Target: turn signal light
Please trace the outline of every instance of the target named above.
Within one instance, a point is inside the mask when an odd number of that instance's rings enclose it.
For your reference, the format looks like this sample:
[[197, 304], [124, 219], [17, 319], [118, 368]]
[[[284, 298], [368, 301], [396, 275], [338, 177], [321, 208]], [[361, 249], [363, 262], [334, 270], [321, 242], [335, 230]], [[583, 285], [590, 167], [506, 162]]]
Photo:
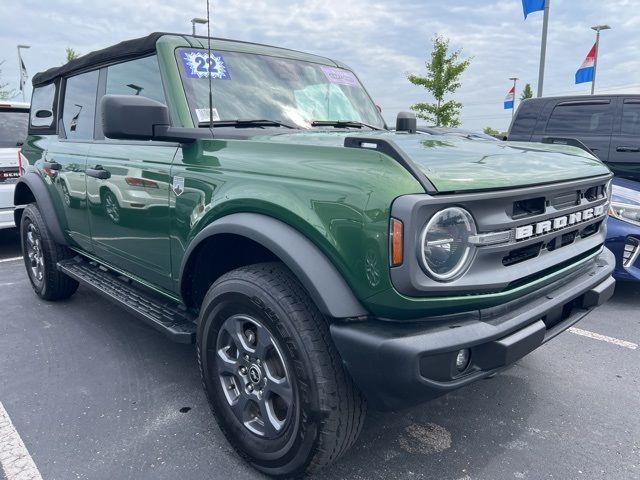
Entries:
[[403, 263], [403, 224], [399, 219], [392, 218], [390, 224], [390, 242], [391, 246], [390, 251], [390, 262], [392, 267], [398, 266]]

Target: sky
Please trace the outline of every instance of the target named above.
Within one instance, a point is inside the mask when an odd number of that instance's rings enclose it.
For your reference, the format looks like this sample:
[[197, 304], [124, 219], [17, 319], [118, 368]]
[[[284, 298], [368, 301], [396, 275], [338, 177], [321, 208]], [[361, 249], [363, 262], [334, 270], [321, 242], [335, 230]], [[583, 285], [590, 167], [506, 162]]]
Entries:
[[[451, 49], [462, 49], [462, 58], [472, 57], [471, 65], [461, 78], [462, 84], [454, 98], [464, 104], [461, 117], [463, 127], [478, 131], [487, 126], [506, 131], [511, 119], [511, 110], [503, 110], [503, 100], [511, 86], [510, 77], [519, 77], [518, 91], [528, 82], [536, 92], [543, 12], [533, 13], [524, 21], [521, 0], [399, 0], [393, 1], [359, 0], [211, 0], [212, 36], [263, 43], [310, 52], [343, 61], [354, 69], [378, 105], [389, 125], [395, 125], [395, 116], [417, 102], [433, 101], [425, 89], [410, 84], [406, 78], [409, 73], [423, 74], [431, 51], [431, 40], [435, 33], [449, 38]], [[23, 44], [32, 46], [22, 54], [29, 75], [64, 63], [66, 46], [85, 53], [156, 31], [191, 33], [191, 18], [206, 16], [206, 0], [23, 0], [17, 1], [1, 0], [0, 17], [5, 20], [0, 31], [1, 82], [17, 89], [19, 76], [16, 45]], [[544, 95], [589, 94], [591, 84], [574, 85], [574, 75], [595, 41], [595, 33], [589, 27], [608, 23], [613, 29], [602, 33], [596, 85], [596, 93], [640, 93], [640, 56], [638, 52], [640, 25], [640, 0], [550, 0], [550, 18]], [[206, 26], [197, 25], [199, 34], [206, 34]]]

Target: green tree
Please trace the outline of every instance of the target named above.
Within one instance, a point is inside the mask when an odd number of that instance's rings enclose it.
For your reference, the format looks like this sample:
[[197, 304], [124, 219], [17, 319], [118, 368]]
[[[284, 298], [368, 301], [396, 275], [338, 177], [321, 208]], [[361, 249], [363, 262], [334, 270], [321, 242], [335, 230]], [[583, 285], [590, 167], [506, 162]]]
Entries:
[[68, 47], [66, 49], [66, 61], [67, 63], [79, 57], [80, 55], [79, 53], [72, 48]]
[[413, 74], [408, 75], [408, 79], [412, 84], [424, 87], [435, 98], [435, 103], [417, 103], [411, 106], [417, 117], [433, 123], [437, 126], [456, 127], [460, 125], [459, 115], [463, 104], [452, 99], [445, 102], [445, 95], [454, 93], [461, 86], [460, 77], [470, 64], [472, 58], [460, 60], [462, 49], [449, 53], [449, 40], [444, 37], [437, 35], [433, 38], [433, 49], [431, 53], [431, 60], [425, 64], [427, 72], [426, 77]]
[[524, 88], [520, 96], [520, 100], [522, 101], [533, 97], [533, 91], [531, 85], [532, 84], [527, 83]]
[[495, 136], [496, 136], [500, 135], [500, 131], [488, 126], [483, 129], [483, 132], [488, 135]]
[[[15, 90], [13, 89], [8, 88], [9, 83], [3, 83], [1, 79], [2, 75], [2, 71], [0, 68], [0, 100], [7, 100], [12, 98], [16, 96], [17, 94]], [[3, 60], [1, 61], [0, 62], [0, 67], [4, 64], [4, 60]]]

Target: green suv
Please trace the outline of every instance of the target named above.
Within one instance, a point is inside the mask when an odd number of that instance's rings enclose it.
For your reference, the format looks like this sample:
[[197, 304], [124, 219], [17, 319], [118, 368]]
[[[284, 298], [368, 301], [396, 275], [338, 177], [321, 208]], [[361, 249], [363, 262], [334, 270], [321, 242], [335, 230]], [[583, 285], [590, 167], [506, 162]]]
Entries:
[[35, 293], [47, 301], [68, 298], [81, 283], [109, 298], [178, 342], [196, 342], [203, 384], [213, 411], [228, 440], [255, 468], [274, 476], [299, 476], [335, 461], [356, 441], [367, 408], [396, 409], [425, 401], [491, 375], [553, 338], [613, 295], [613, 256], [603, 246], [611, 172], [593, 156], [575, 148], [536, 144], [495, 142], [415, 133], [415, 116], [400, 114], [395, 131], [388, 130], [378, 109], [356, 76], [346, 65], [323, 57], [251, 43], [159, 33], [100, 50], [35, 76], [28, 138], [22, 147], [23, 173], [15, 189], [16, 224], [20, 225], [25, 265]]

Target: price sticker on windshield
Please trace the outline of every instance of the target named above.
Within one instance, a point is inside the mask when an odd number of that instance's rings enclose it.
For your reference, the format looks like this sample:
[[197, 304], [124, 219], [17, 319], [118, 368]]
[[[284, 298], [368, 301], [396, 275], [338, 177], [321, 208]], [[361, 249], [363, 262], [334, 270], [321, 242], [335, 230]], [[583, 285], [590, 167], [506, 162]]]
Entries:
[[220, 53], [212, 51], [210, 55], [206, 50], [196, 50], [191, 49], [187, 50], [182, 50], [180, 55], [182, 67], [188, 78], [209, 78], [223, 80], [230, 80], [231, 78], [229, 71], [223, 57]]
[[355, 75], [351, 71], [327, 66], [322, 66], [320, 67], [327, 78], [331, 83], [355, 87], [359, 87], [360, 85]]

